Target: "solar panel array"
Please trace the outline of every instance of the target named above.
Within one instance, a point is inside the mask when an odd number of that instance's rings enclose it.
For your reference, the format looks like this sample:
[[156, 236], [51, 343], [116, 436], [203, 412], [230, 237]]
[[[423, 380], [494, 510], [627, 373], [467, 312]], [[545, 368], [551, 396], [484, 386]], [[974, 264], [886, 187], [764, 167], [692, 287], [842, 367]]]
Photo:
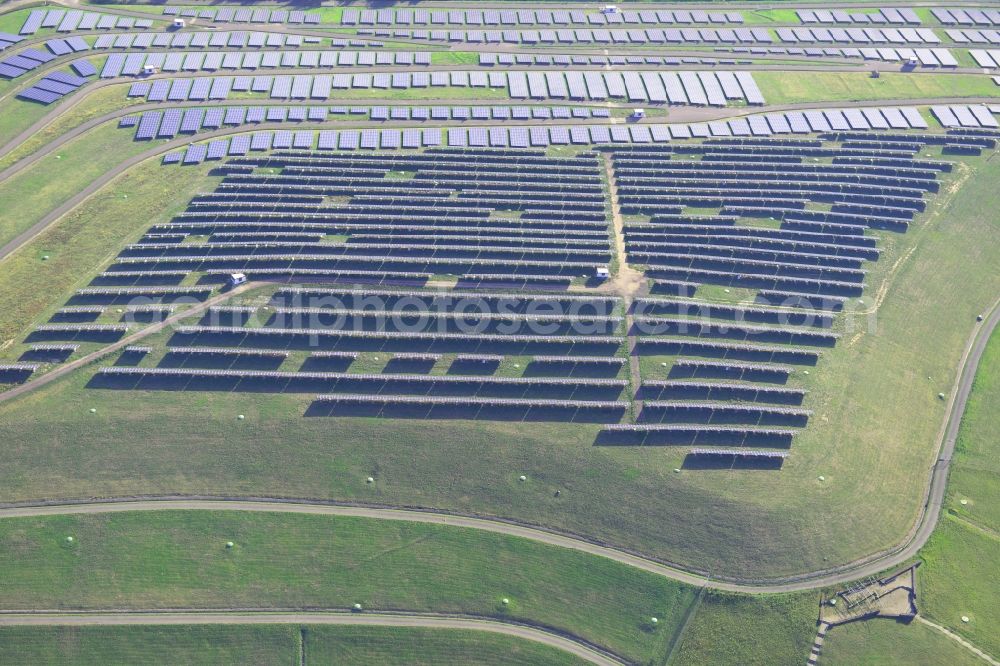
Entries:
[[948, 25], [979, 26], [1000, 26], [1000, 13], [997, 9], [989, 8], [974, 9], [970, 8], [931, 8], [931, 12], [934, 17], [943, 24]]
[[[600, 101], [612, 98], [637, 102], [723, 106], [732, 101], [742, 101], [751, 105], [763, 105], [765, 101], [750, 72], [594, 72], [513, 72], [491, 73], [490, 77], [480, 80], [486, 87], [508, 87], [508, 94], [514, 99], [563, 99], [585, 101]], [[329, 99], [338, 95], [337, 91], [347, 89], [403, 89], [433, 87], [466, 86], [477, 80], [474, 76], [480, 72], [432, 72], [426, 82], [413, 77], [390, 79], [388, 75], [354, 74], [333, 76], [289, 75], [244, 77], [241, 89], [268, 93], [271, 99]], [[189, 85], [186, 99], [197, 100], [205, 99], [205, 90], [211, 90], [211, 99], [227, 100], [234, 83], [233, 77], [195, 77], [187, 84], [180, 84], [185, 79], [174, 79], [172, 85]], [[106, 61], [101, 78], [116, 77], [127, 62], [121, 54], [112, 54]], [[154, 101], [162, 101], [166, 83], [159, 88], [150, 87], [146, 94]], [[128, 96], [141, 96], [146, 87], [131, 87]], [[181, 96], [168, 95], [173, 99], [185, 99]]]
[[[925, 130], [930, 127], [916, 107], [872, 107], [800, 111], [765, 114], [714, 122], [685, 124], [663, 124], [544, 126], [465, 128], [335, 130], [295, 132], [300, 141], [323, 150], [346, 150], [392, 148], [420, 149], [434, 146], [508, 148], [542, 148], [555, 145], [628, 144], [647, 144], [668, 143], [677, 139], [731, 137], [764, 137], [837, 131], [902, 130]], [[150, 131], [157, 133], [162, 112], [156, 111], [128, 117], [129, 123], [121, 127], [134, 127], [140, 119], [147, 120], [152, 130], [139, 123], [135, 140], [151, 139]], [[243, 155], [250, 151], [269, 150], [275, 133], [264, 131], [238, 137], [245, 148], [236, 154]], [[208, 109], [202, 121], [202, 128], [215, 129], [223, 125], [222, 109]], [[274, 115], [270, 122], [285, 120], [288, 109], [280, 108], [283, 113]], [[975, 106], [977, 116], [990, 111], [984, 106]], [[976, 127], [992, 127], [983, 118]], [[190, 109], [185, 114], [201, 114], [201, 109]], [[185, 130], [182, 120], [180, 133], [196, 129]], [[209, 117], [213, 111], [219, 114], [214, 118]]]
[[773, 43], [774, 39], [768, 29], [757, 27], [742, 28], [677, 28], [599, 29], [507, 30], [397, 30], [391, 31], [359, 30], [357, 34], [454, 43], [516, 44], [528, 46], [547, 45], [570, 45], [585, 44], [629, 46], [641, 45], [720, 44], [750, 44]]
[[78, 31], [101, 29], [114, 29], [149, 28], [152, 24], [151, 20], [105, 14], [87, 11], [54, 9], [46, 10], [31, 10], [20, 29], [19, 33], [22, 37], [36, 34], [41, 28], [51, 28], [62, 33]]
[[841, 10], [796, 10], [796, 14], [801, 22], [805, 24], [824, 23], [841, 24], [880, 24], [917, 25], [922, 24], [919, 16], [910, 8], [880, 8], [882, 9], [853, 12]]
[[[603, 436], [740, 448], [693, 449], [694, 456], [742, 457], [745, 453], [772, 464], [812, 414], [803, 405], [807, 392], [781, 383], [804, 366], [813, 365], [839, 338], [828, 329], [846, 298], [864, 293], [868, 262], [880, 258], [875, 231], [904, 231], [938, 188], [937, 176], [951, 164], [919, 157], [925, 145], [943, 145], [945, 155], [993, 146], [994, 108], [959, 104], [930, 107], [946, 134], [912, 133], [930, 128], [917, 107], [863, 107], [763, 113], [701, 123], [593, 122], [610, 116], [608, 109], [524, 104], [507, 106], [208, 106], [250, 92], [273, 100], [329, 100], [346, 90], [371, 90], [376, 97], [418, 88], [475, 87], [521, 100], [607, 101], [646, 105], [762, 105], [766, 102], [749, 71], [678, 69], [717, 62], [722, 57], [508, 53], [502, 47], [480, 55], [479, 69], [431, 68], [431, 52], [299, 49], [320, 38], [249, 29], [227, 31], [121, 32], [100, 34], [93, 48], [112, 49], [99, 72], [84, 58], [71, 63], [76, 74], [53, 72], [18, 95], [46, 105], [86, 83], [87, 75], [105, 79], [142, 75], [147, 67], [167, 73], [224, 72], [226, 75], [136, 80], [127, 94], [153, 103], [205, 102], [141, 112], [120, 119], [120, 127], [135, 127], [135, 140], [146, 142], [257, 123], [320, 123], [351, 114], [387, 123], [382, 126], [312, 130], [280, 127], [191, 142], [162, 156], [164, 164], [195, 165], [229, 158], [216, 191], [198, 195], [170, 224], [156, 226], [138, 243], [127, 246], [92, 286], [35, 332], [42, 340], [118, 340], [127, 329], [123, 324], [73, 324], [105, 313], [104, 305], [141, 295], [158, 303], [185, 295], [205, 298], [211, 289], [175, 286], [197, 272], [207, 283], [238, 270], [255, 279], [332, 283], [326, 290], [285, 288], [263, 327], [243, 327], [250, 307], [211, 309], [224, 319], [181, 328], [168, 344], [194, 361], [193, 367], [102, 368], [99, 380], [120, 388], [158, 388], [182, 380], [190, 388], [227, 385], [318, 393], [312, 410], [339, 414], [346, 407], [386, 417], [399, 409], [486, 418], [566, 419], [567, 415], [615, 424], [629, 407], [622, 378], [626, 333], [637, 338], [634, 354], [681, 357], [668, 380], [643, 380], [637, 424], [608, 426]], [[771, 29], [742, 26], [742, 13], [658, 9], [607, 12], [557, 9], [345, 8], [343, 24], [358, 27], [359, 36], [530, 46], [710, 46], [720, 52], [911, 61], [913, 65], [954, 67], [959, 63], [911, 9], [796, 10], [802, 25]], [[443, 274], [457, 277], [460, 288], [564, 289], [611, 262], [604, 164], [592, 144], [609, 154], [631, 263], [644, 268], [654, 290], [630, 314], [637, 331], [624, 331], [624, 319], [614, 296], [533, 295], [568, 302], [579, 298], [604, 310], [587, 318], [593, 329], [579, 334], [573, 318], [515, 312], [519, 333], [501, 329], [499, 317], [481, 315], [474, 335], [460, 329], [458, 313], [444, 309], [418, 329], [376, 330], [374, 321], [386, 313], [304, 303], [301, 298], [349, 295], [335, 283], [373, 284], [364, 294], [379, 293], [382, 285], [418, 287]], [[474, 365], [480, 375], [447, 375], [390, 371], [369, 375], [309, 368], [310, 364], [350, 363], [359, 350], [377, 349], [428, 368], [442, 361]], [[133, 18], [72, 9], [32, 9], [21, 34], [141, 28]], [[166, 8], [165, 14], [221, 23], [320, 23], [320, 14], [271, 8]], [[0, 60], [0, 75], [13, 79], [52, 60], [89, 49], [78, 35], [45, 40], [43, 45]], [[991, 46], [1000, 39], [987, 10], [932, 10], [948, 28], [947, 40]], [[758, 302], [752, 307], [701, 304], [691, 298], [702, 284], [755, 289]], [[508, 354], [536, 356], [556, 376], [492, 377], [492, 370]], [[275, 368], [263, 371], [198, 367], [199, 358], [242, 355], [275, 360]], [[277, 370], [288, 354], [266, 349], [303, 347], [317, 342], [324, 350], [296, 373]], [[404, 68], [353, 73], [259, 74], [258, 69]], [[977, 65], [1000, 68], [1000, 50], [977, 48], [969, 51]], [[572, 156], [549, 156], [547, 146], [581, 146]], [[706, 309], [696, 324], [680, 311], [683, 306]], [[0, 32], [0, 51], [24, 38]], [[767, 225], [736, 224], [747, 217], [777, 222]], [[550, 332], [540, 333], [527, 324], [544, 320]], [[583, 377], [567, 368], [608, 374]], [[432, 128], [389, 123], [438, 123]]]
[[[291, 47], [296, 48], [308, 44], [320, 44], [320, 38], [261, 31], [204, 31], [202, 32], [149, 32], [105, 34], [98, 36], [94, 43], [94, 49], [125, 48], [144, 49], [175, 49], [196, 50], [214, 48], [232, 48], [267, 49]], [[370, 46], [370, 43], [358, 42], [359, 46]], [[254, 51], [259, 55], [268, 51]]]
[[28, 88], [18, 92], [17, 97], [23, 99], [47, 105], [60, 99], [64, 96], [76, 90], [88, 81], [84, 78], [65, 72], [55, 71], [48, 74]]
[[[177, 282], [194, 270], [219, 281], [235, 270], [257, 279], [327, 282], [325, 286], [278, 289], [265, 315], [255, 307], [213, 307], [199, 324], [178, 328], [167, 351], [185, 356], [185, 366], [105, 367], [95, 381], [106, 388], [171, 388], [314, 392], [313, 414], [367, 413], [376, 416], [451, 414], [453, 418], [579, 418], [608, 423], [600, 438], [617, 444], [690, 445], [695, 456], [781, 458], [809, 419], [808, 392], [787, 379], [815, 365], [840, 339], [830, 328], [845, 298], [864, 294], [867, 263], [879, 260], [878, 233], [904, 230], [938, 189], [938, 177], [951, 163], [922, 158], [927, 143], [993, 146], [996, 140], [969, 133], [934, 135], [894, 131], [901, 123], [911, 127], [912, 107], [793, 113], [730, 120], [729, 130], [808, 129], [819, 136], [774, 139], [757, 136], [727, 136], [713, 123], [702, 141], [672, 141], [647, 126], [649, 140], [609, 147], [621, 211], [629, 221], [625, 227], [626, 252], [653, 282], [652, 294], [637, 299], [630, 314], [637, 356], [674, 357], [668, 379], [642, 379], [636, 397], [641, 403], [635, 423], [619, 424], [629, 402], [619, 357], [627, 341], [617, 297], [481, 292], [479, 286], [563, 286], [610, 259], [602, 168], [595, 152], [555, 158], [538, 151], [492, 150], [493, 130], [522, 130], [530, 143], [543, 129], [549, 141], [571, 140], [574, 128], [451, 128], [443, 134], [453, 147], [420, 152], [333, 152], [335, 147], [402, 145], [402, 132], [363, 130], [315, 133], [274, 132], [266, 145], [316, 145], [325, 152], [277, 152], [234, 159], [216, 190], [194, 197], [187, 210], [124, 249], [99, 281]], [[393, 304], [443, 298], [419, 287], [442, 272], [459, 276], [454, 301], [480, 300], [471, 335], [447, 300], [425, 321], [423, 312], [400, 316]], [[182, 162], [248, 153], [257, 136], [190, 147], [170, 158]], [[743, 287], [758, 293], [755, 305], [708, 303], [694, 297], [703, 284]], [[122, 335], [121, 331], [52, 324], [39, 328], [43, 339], [57, 342], [86, 335]], [[548, 371], [498, 378], [494, 368], [506, 355], [530, 356]], [[211, 356], [273, 358], [266, 370], [215, 370]], [[364, 350], [385, 354], [391, 364], [377, 374], [344, 373]], [[133, 292], [105, 288], [85, 290], [86, 304], [111, 304]], [[282, 369], [290, 348], [313, 352], [301, 369]], [[470, 364], [473, 374], [430, 374], [437, 364]], [[552, 315], [534, 315], [527, 306], [542, 299], [559, 306]], [[612, 125], [604, 128], [614, 144], [638, 128]], [[586, 333], [563, 311], [585, 304]], [[737, 225], [746, 217], [778, 220], [778, 226]], [[492, 314], [500, 299], [513, 305], [502, 318]], [[879, 133], [855, 132], [861, 118]], [[165, 287], [161, 298], [178, 296], [176, 287]]]
[[776, 28], [775, 32], [779, 40], [785, 42], [811, 42], [845, 44], [901, 44], [936, 45], [941, 43], [941, 39], [933, 30], [925, 28], [828, 28], [792, 27], [788, 28]]
[[[354, 107], [350, 109], [351, 114], [369, 116], [373, 121], [406, 120], [425, 121], [429, 119], [452, 120], [542, 120], [578, 118], [605, 118], [609, 116], [607, 109], [558, 107], [520, 107], [495, 106], [491, 107], [400, 107]], [[202, 129], [213, 130], [225, 125], [235, 125], [282, 122], [324, 122], [330, 115], [348, 115], [348, 107], [302, 106], [289, 107], [275, 106], [253, 106], [203, 109], [193, 108], [185, 110], [182, 123], [170, 136], [180, 133], [195, 133]], [[148, 97], [152, 101], [161, 101], [168, 96], [166, 86], [161, 86], [159, 91], [154, 90], [159, 82], [137, 82], [130, 85], [129, 97]], [[122, 123], [119, 127], [131, 127], [135, 125], [130, 119], [142, 116], [127, 116], [128, 124]]]
[[942, 126], [946, 128], [955, 128], [959, 127], [970, 128], [1000, 128], [989, 107], [985, 105], [936, 105], [930, 107], [930, 111]]
[[347, 26], [404, 25], [442, 26], [447, 25], [498, 26], [539, 25], [605, 25], [609, 24], [632, 25], [714, 24], [741, 24], [744, 20], [742, 13], [737, 11], [661, 10], [606, 12], [586, 10], [502, 9], [474, 9], [449, 11], [417, 9], [360, 9], [346, 8], [342, 15], [341, 24]]
[[211, 8], [190, 9], [167, 6], [163, 10], [164, 16], [205, 20], [220, 23], [257, 23], [311, 25], [319, 25], [322, 19], [319, 14], [300, 11], [289, 11], [281, 9], [255, 8], [236, 8], [226, 7], [217, 9]]
[[0, 52], [14, 46], [25, 38], [21, 36], [3, 32], [0, 32]]
[[54, 60], [56, 56], [39, 50], [34, 48], [28, 48], [14, 55], [0, 59], [0, 77], [11, 79], [16, 78], [26, 73], [35, 69], [44, 64]]

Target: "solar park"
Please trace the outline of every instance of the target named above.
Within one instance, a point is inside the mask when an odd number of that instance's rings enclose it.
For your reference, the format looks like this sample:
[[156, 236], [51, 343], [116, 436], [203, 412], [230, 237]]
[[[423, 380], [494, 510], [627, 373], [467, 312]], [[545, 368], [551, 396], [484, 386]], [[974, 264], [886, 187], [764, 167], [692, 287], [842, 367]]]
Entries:
[[[194, 6], [169, 4], [0, 6], [0, 280], [9, 314], [0, 314], [0, 432], [9, 445], [0, 464], [0, 574], [16, 583], [0, 597], [0, 662], [287, 663], [321, 663], [327, 654], [376, 663], [824, 663], [815, 612], [845, 584], [912, 561], [931, 533], [922, 497], [946, 482], [954, 436], [939, 436], [960, 419], [1000, 281], [994, 219], [1000, 99], [1000, 11], [987, 5], [745, 5], [451, 3]], [[976, 650], [992, 647], [973, 627], [937, 616], [934, 586], [918, 607]], [[84, 585], [66, 584], [46, 568], [69, 553]], [[62, 614], [108, 614], [73, 629]], [[747, 627], [772, 637], [759, 646], [738, 638]], [[126, 587], [103, 567], [121, 559]]]

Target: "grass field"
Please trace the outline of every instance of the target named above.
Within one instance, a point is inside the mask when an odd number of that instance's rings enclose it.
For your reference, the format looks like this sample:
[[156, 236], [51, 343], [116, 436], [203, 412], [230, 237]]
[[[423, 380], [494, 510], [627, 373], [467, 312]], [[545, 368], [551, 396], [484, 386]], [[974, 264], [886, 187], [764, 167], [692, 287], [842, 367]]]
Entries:
[[[86, 97], [70, 111], [64, 113], [9, 152], [0, 159], [0, 170], [5, 169], [24, 157], [28, 156], [73, 129], [93, 119], [116, 110], [123, 110], [132, 105], [141, 104], [143, 100], [136, 98], [126, 98], [127, 84], [117, 86], [109, 86], [88, 93]], [[133, 134], [128, 130], [120, 130], [125, 134]]]
[[[965, 413], [953, 461], [945, 512], [931, 539], [921, 552], [924, 565], [918, 570], [923, 612], [933, 620], [968, 639], [972, 643], [995, 656], [1000, 655], [1000, 634], [995, 630], [1000, 624], [1000, 532], [997, 528], [998, 511], [996, 502], [1000, 464], [997, 460], [998, 442], [996, 435], [997, 415], [1000, 404], [1000, 335], [993, 334], [983, 357]], [[961, 621], [962, 615], [971, 619], [967, 624]]]
[[983, 354], [962, 422], [949, 480], [948, 507], [958, 516], [982, 526], [994, 532], [1000, 532], [1000, 467], [998, 463], [997, 416], [1000, 412], [1000, 336], [994, 334]]
[[932, 628], [917, 622], [905, 625], [886, 618], [837, 626], [826, 635], [820, 662], [826, 666], [891, 666], [902, 664], [909, 666], [938, 666], [945, 663], [951, 666], [976, 666], [984, 663], [976, 655]]
[[7, 664], [76, 664], [84, 666], [151, 664], [196, 666], [226, 663], [295, 666], [299, 664], [299, 629], [295, 627], [261, 626], [93, 627], [0, 627], [0, 662]]
[[988, 76], [965, 74], [936, 74], [885, 72], [876, 80], [863, 72], [812, 72], [754, 71], [753, 76], [769, 105], [828, 101], [835, 102], [920, 99], [925, 98], [1000, 97], [1000, 86], [995, 85]]
[[46, 108], [36, 103], [22, 100], [12, 96], [0, 102], [0, 145], [5, 144], [30, 127], [45, 115]]
[[[932, 444], [944, 412], [936, 393], [947, 390], [976, 312], [1000, 289], [1000, 275], [979, 269], [1000, 260], [1000, 244], [983, 241], [996, 235], [996, 222], [982, 215], [996, 200], [997, 161], [972, 160], [976, 175], [962, 167], [933, 204], [930, 222], [917, 224], [906, 236], [884, 236], [884, 257], [870, 274], [870, 300], [888, 277], [892, 288], [879, 310], [876, 330], [852, 330], [801, 385], [812, 390], [808, 406], [817, 413], [799, 440], [780, 474], [709, 472], [674, 474], [684, 452], [668, 448], [652, 450], [593, 446], [597, 426], [409, 421], [303, 418], [309, 396], [167, 392], [122, 394], [84, 389], [88, 372], [56, 382], [28, 396], [0, 407], [0, 427], [17, 446], [0, 451], [0, 492], [5, 500], [49, 497], [55, 487], [62, 496], [184, 492], [294, 495], [429, 506], [512, 517], [592, 535], [700, 569], [770, 575], [823, 567], [889, 546], [901, 538], [912, 522], [926, 476], [913, 473], [932, 464]], [[893, 497], [891, 502], [879, 501], [878, 520], [871, 520], [870, 506], [856, 497]], [[374, 491], [358, 482], [374, 470], [384, 479]], [[967, 326], [940, 327], [940, 321], [969, 322]], [[134, 220], [129, 233], [145, 228], [145, 220]], [[531, 476], [528, 485], [514, 482], [521, 472]], [[66, 301], [63, 291], [50, 304], [53, 308]], [[237, 427], [232, 418], [240, 412], [248, 418]], [[44, 420], [30, 418], [41, 410], [50, 415]], [[8, 281], [0, 275], [0, 285], [22, 290]], [[99, 415], [80, 418], [92, 406]]]
[[0, 574], [6, 582], [0, 591], [0, 606], [9, 609], [294, 607], [348, 609], [356, 602], [371, 610], [442, 611], [513, 619], [556, 628], [585, 638], [641, 662], [656, 658], [666, 650], [695, 594], [693, 588], [598, 557], [481, 531], [404, 522], [267, 513], [168, 511], [3, 520], [0, 524]]
[[[1000, 654], [1000, 641], [995, 630], [1000, 620], [997, 610], [1000, 585], [999, 533], [995, 530], [995, 504], [990, 500], [1000, 467], [995, 460], [997, 411], [1000, 406], [1000, 335], [994, 335], [989, 342], [976, 375], [974, 389], [967, 404], [952, 465], [945, 511], [928, 543], [919, 553], [923, 563], [918, 569], [918, 610], [922, 615], [962, 636], [981, 649], [994, 655]], [[905, 625], [889, 621], [876, 620], [836, 627], [828, 634], [822, 657], [823, 664], [965, 664], [982, 663], [972, 652], [937, 631], [918, 622]]]
[[674, 666], [699, 666], [705, 664], [730, 664], [772, 666], [790, 666], [803, 663], [809, 652], [816, 630], [818, 593], [751, 596], [707, 591], [685, 630], [679, 646], [670, 662]]
[[403, 663], [415, 666], [432, 666], [448, 664], [467, 664], [487, 666], [507, 666], [534, 665], [570, 666], [584, 663], [572, 655], [531, 642], [483, 633], [421, 629], [383, 629], [363, 627], [353, 628], [319, 626], [307, 628], [305, 635], [307, 664], [359, 663], [390, 666]]
[[[158, 142], [134, 142], [131, 133], [119, 130], [115, 122], [111, 121], [80, 136], [51, 154], [44, 157], [0, 184], [0, 207], [4, 212], [0, 222], [0, 245], [5, 244], [40, 220], [51, 211], [81, 191], [95, 180], [127, 159], [152, 148]], [[134, 206], [141, 206], [143, 202], [133, 200]]]
[[[167, 222], [173, 214], [184, 208], [192, 193], [201, 188], [210, 188], [214, 181], [206, 175], [211, 166], [180, 169], [163, 169], [155, 159], [134, 168], [111, 183], [3, 262], [6, 285], [0, 292], [0, 337], [5, 357], [16, 358], [23, 347], [18, 344], [25, 329], [41, 323], [66, 300], [73, 290], [86, 285], [100, 266], [113, 258], [124, 243], [137, 241], [150, 223]], [[135, 213], [137, 200], [146, 212], [138, 218]], [[60, 294], [59, 300], [51, 298], [54, 293]], [[44, 263], [41, 256], [50, 256]]]
[[57, 665], [70, 663], [80, 666], [131, 666], [137, 664], [153, 666], [207, 666], [221, 664], [254, 664], [258, 666], [318, 666], [326, 664], [363, 663], [375, 666], [390, 666], [402, 663], [412, 666], [427, 666], [458, 663], [482, 666], [574, 666], [583, 662], [564, 652], [529, 641], [481, 632], [404, 628], [252, 625], [204, 626], [193, 625], [161, 627], [21, 627], [0, 629], [0, 662], [7, 664]]
[[[1000, 535], [983, 531], [975, 526], [961, 522], [950, 515], [942, 519], [930, 541], [920, 552], [925, 564], [918, 571], [922, 605], [921, 609], [929, 618], [963, 636], [980, 648], [994, 655], [1000, 655], [1000, 637], [996, 630], [1000, 620]], [[966, 624], [961, 621], [963, 615], [971, 620]]]

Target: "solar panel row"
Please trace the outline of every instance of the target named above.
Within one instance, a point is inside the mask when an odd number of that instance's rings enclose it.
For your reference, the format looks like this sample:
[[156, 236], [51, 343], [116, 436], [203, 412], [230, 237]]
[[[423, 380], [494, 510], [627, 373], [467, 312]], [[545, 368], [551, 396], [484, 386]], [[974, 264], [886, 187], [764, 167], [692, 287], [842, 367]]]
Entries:
[[50, 53], [46, 53], [33, 48], [28, 48], [16, 55], [10, 56], [0, 60], [0, 77], [11, 79], [15, 78], [38, 67], [42, 64], [52, 61], [56, 56]]
[[1000, 44], [1000, 31], [996, 30], [969, 30], [949, 29], [946, 32], [952, 41], [962, 44], [984, 44], [995, 45]]
[[318, 14], [299, 11], [289, 11], [276, 9], [258, 8], [224, 8], [216, 9], [210, 8], [198, 10], [167, 6], [163, 10], [163, 15], [199, 19], [225, 23], [265, 23], [278, 24], [283, 23], [313, 25], [319, 25], [322, 17]]
[[30, 87], [18, 93], [17, 97], [47, 105], [74, 91], [87, 82], [86, 79], [66, 72], [54, 71], [45, 76]]
[[921, 21], [918, 15], [910, 8], [883, 8], [876, 10], [869, 10], [858, 12], [848, 12], [841, 10], [797, 10], [796, 14], [802, 23], [868, 24], [888, 24], [919, 25]]
[[973, 9], [947, 8], [934, 8], [930, 10], [937, 20], [946, 25], [959, 25], [996, 26], [1000, 25], [1000, 10], [991, 8]]
[[878, 43], [901, 44], [940, 44], [942, 40], [933, 30], [925, 28], [823, 28], [776, 28], [775, 33], [781, 42], [826, 42], [838, 44], [863, 44]]
[[560, 25], [587, 24], [593, 25], [618, 24], [650, 25], [669, 24], [741, 24], [744, 20], [742, 13], [733, 11], [659, 10], [609, 12], [576, 10], [572, 11], [534, 9], [504, 10], [485, 10], [475, 9], [446, 11], [442, 10], [406, 9], [358, 9], [348, 8], [342, 13], [341, 24], [349, 26], [384, 25]]
[[656, 28], [634, 29], [594, 29], [512, 30], [404, 30], [387, 31], [383, 34], [377, 30], [359, 30], [358, 35], [390, 36], [409, 39], [464, 43], [511, 44], [537, 45], [542, 44], [581, 44], [661, 45], [670, 44], [762, 44], [775, 42], [770, 30], [758, 27], [742, 28]]
[[[928, 124], [916, 107], [869, 107], [766, 114], [709, 123], [551, 127], [512, 127], [425, 129], [383, 129], [256, 132], [213, 141], [192, 155], [205, 159], [219, 159], [225, 155], [244, 155], [251, 151], [292, 148], [330, 150], [416, 148], [444, 145], [452, 147], [502, 147], [523, 148], [573, 144], [633, 143], [638, 144], [665, 142], [675, 139], [715, 137], [766, 136], [785, 134], [802, 134], [835, 131], [895, 129], [928, 129]], [[948, 127], [996, 127], [997, 123], [986, 106], [979, 105], [966, 106], [932, 107], [932, 114]], [[147, 123], [150, 128], [161, 121], [157, 115]]]
[[147, 28], [152, 25], [151, 21], [143, 19], [138, 20], [128, 17], [116, 16], [87, 11], [73, 10], [68, 11], [53, 9], [54, 10], [33, 10], [26, 18], [19, 31], [20, 35], [33, 35], [43, 28], [51, 28], [59, 32], [70, 32], [79, 30], [110, 29], [118, 28], [125, 29], [134, 27]]
[[955, 128], [959, 127], [972, 128], [998, 128], [998, 124], [989, 108], [983, 105], [937, 105], [930, 108], [931, 112], [941, 125], [946, 128]]

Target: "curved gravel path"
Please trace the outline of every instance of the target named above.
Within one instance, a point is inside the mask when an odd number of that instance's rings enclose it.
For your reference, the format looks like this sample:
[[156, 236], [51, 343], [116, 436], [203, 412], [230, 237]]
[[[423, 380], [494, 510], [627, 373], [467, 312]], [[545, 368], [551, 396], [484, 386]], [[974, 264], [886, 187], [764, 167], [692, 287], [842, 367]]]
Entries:
[[182, 610], [178, 611], [110, 612], [84, 612], [0, 613], [0, 626], [77, 626], [184, 625], [212, 624], [217, 625], [275, 624], [400, 627], [482, 631], [509, 636], [542, 644], [567, 652], [597, 666], [619, 666], [628, 663], [615, 655], [583, 641], [536, 627], [499, 620], [416, 613], [353, 613], [341, 611], [247, 611], [231, 610], [209, 611]]

